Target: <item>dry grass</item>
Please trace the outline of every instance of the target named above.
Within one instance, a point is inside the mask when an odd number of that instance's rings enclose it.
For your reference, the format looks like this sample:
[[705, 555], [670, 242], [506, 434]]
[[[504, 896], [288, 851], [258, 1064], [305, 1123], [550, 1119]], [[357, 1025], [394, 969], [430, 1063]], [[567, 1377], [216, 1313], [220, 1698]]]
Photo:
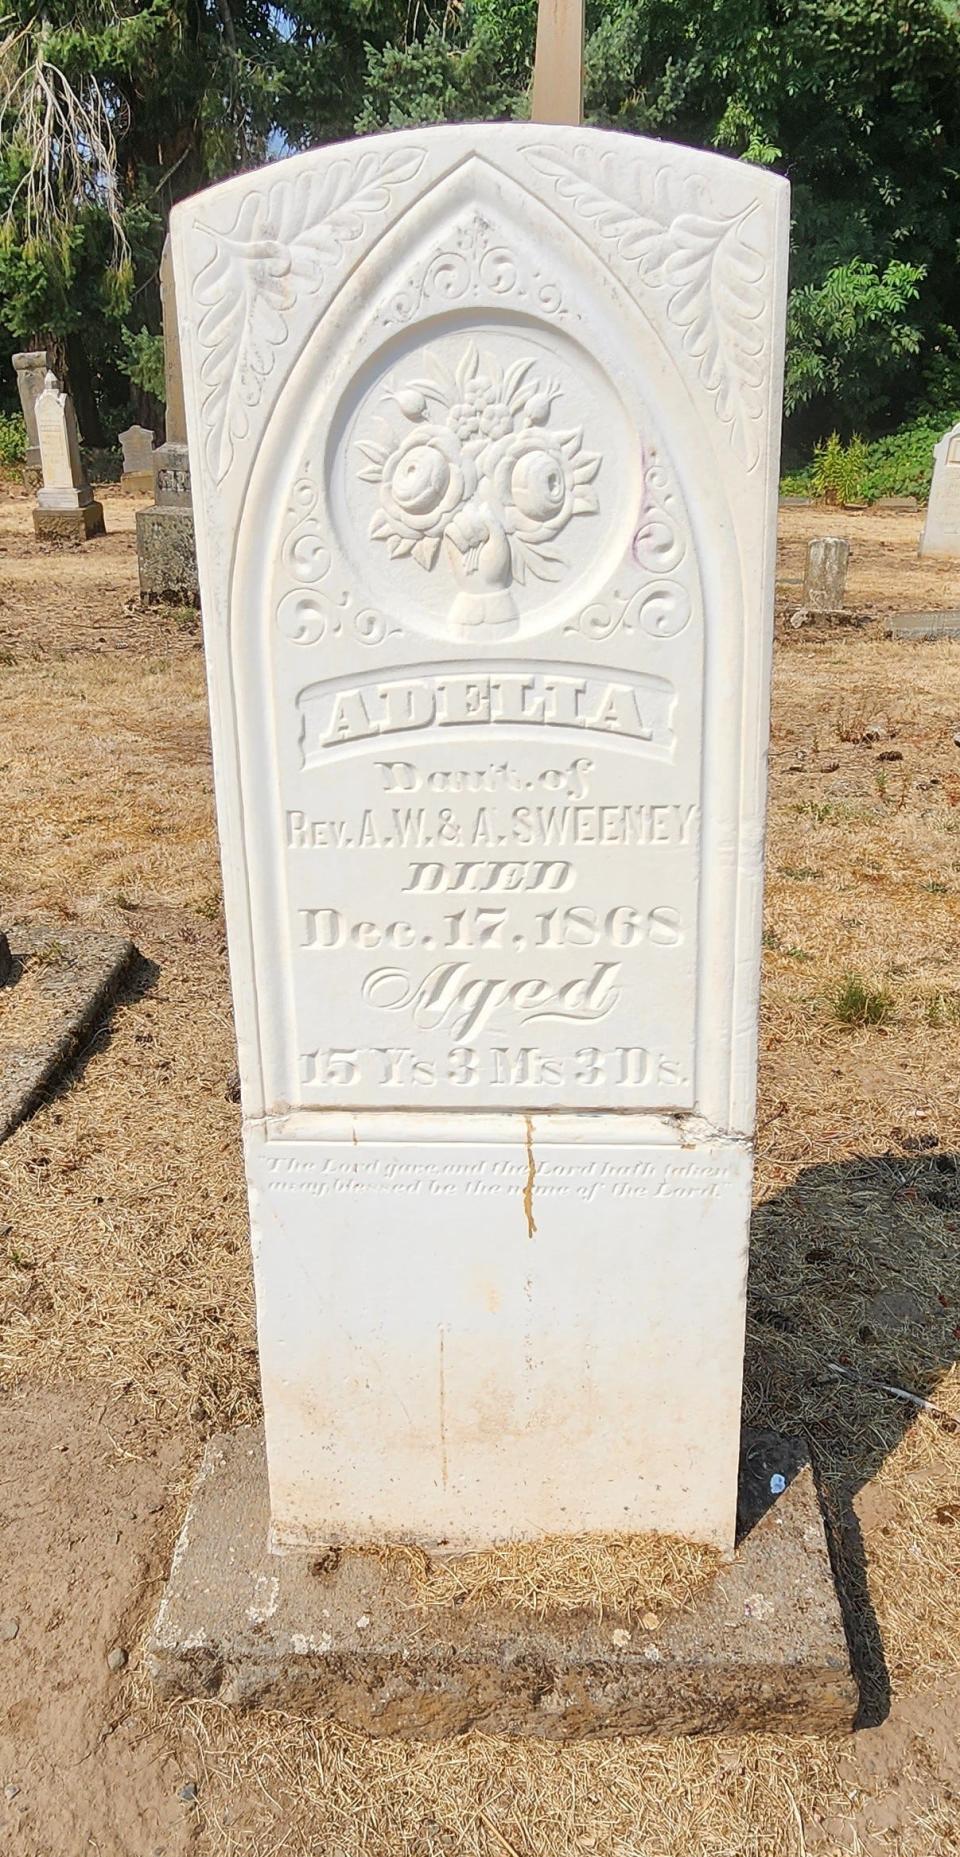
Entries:
[[542, 1615], [548, 1611], [590, 1611], [602, 1619], [605, 1613], [642, 1618], [648, 1629], [655, 1629], [664, 1615], [683, 1609], [717, 1570], [722, 1560], [719, 1552], [704, 1545], [666, 1536], [586, 1534], [507, 1544], [477, 1552], [430, 1559], [416, 1549], [391, 1550], [402, 1555], [417, 1606], [446, 1607], [456, 1604], [479, 1609], [510, 1608]]
[[[195, 1857], [637, 1857], [937, 1857], [960, 1849], [951, 1789], [960, 1790], [956, 1738], [937, 1723], [955, 1704], [960, 1646], [960, 1432], [877, 1388], [891, 1382], [960, 1416], [960, 1128], [956, 1031], [960, 919], [960, 645], [898, 645], [869, 632], [786, 641], [778, 653], [774, 713], [757, 1193], [749, 1298], [746, 1419], [809, 1436], [839, 1530], [843, 1575], [871, 1696], [883, 1692], [871, 1605], [902, 1710], [918, 1694], [916, 1728], [879, 1729], [850, 1748], [819, 1741], [539, 1746], [473, 1738], [431, 1747], [392, 1745], [275, 1716], [238, 1717], [213, 1705], [158, 1712], [147, 1698], [130, 1700], [145, 1729], [200, 1781]], [[258, 1399], [238, 1114], [227, 1084], [235, 1061], [221, 926], [200, 655], [174, 640], [155, 651], [54, 654], [0, 666], [0, 730], [8, 809], [0, 879], [5, 904], [130, 932], [157, 970], [153, 986], [121, 1007], [81, 1078], [1, 1148], [0, 1365], [9, 1380], [100, 1379], [138, 1392], [159, 1434], [179, 1433], [195, 1459], [204, 1434], [253, 1415]], [[544, 1593], [542, 1563], [502, 1568], [482, 1556], [438, 1566], [424, 1581], [425, 1598], [454, 1582], [479, 1605], [509, 1589], [522, 1605]], [[850, 972], [893, 995], [886, 1025], [840, 1024], [830, 1000]], [[875, 549], [902, 607], [926, 603], [912, 578], [916, 532], [900, 518], [901, 552], [885, 539]], [[613, 1558], [552, 1571], [584, 1596], [641, 1576]], [[56, 592], [37, 584], [53, 630], [56, 620]], [[876, 716], [885, 719], [881, 742], [862, 739]]]

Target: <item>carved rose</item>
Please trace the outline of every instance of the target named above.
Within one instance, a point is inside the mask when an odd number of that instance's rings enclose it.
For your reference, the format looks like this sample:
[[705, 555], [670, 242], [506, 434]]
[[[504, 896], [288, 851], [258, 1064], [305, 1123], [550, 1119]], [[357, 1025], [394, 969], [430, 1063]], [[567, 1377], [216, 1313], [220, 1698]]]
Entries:
[[370, 536], [385, 540], [392, 556], [411, 554], [426, 568], [432, 566], [449, 518], [476, 489], [477, 476], [474, 462], [463, 450], [455, 434], [440, 428], [428, 432], [422, 428], [410, 432], [385, 460], [382, 468], [380, 507], [371, 521]]
[[369, 536], [385, 542], [392, 556], [412, 555], [425, 570], [433, 567], [442, 544], [461, 590], [450, 614], [455, 627], [469, 631], [480, 625], [514, 628], [518, 612], [511, 588], [531, 574], [545, 580], [558, 578], [564, 562], [546, 547], [576, 515], [595, 512], [599, 505], [589, 485], [599, 469], [600, 454], [584, 451], [582, 429], [556, 430], [549, 425], [560, 382], [537, 378], [532, 359], [521, 357], [503, 369], [492, 355], [481, 355], [471, 341], [452, 372], [434, 355], [427, 359], [431, 372], [398, 385], [387, 382], [386, 399], [412, 427], [400, 440], [387, 419], [357, 443], [364, 462], [359, 476], [380, 485], [379, 503], [370, 522]]

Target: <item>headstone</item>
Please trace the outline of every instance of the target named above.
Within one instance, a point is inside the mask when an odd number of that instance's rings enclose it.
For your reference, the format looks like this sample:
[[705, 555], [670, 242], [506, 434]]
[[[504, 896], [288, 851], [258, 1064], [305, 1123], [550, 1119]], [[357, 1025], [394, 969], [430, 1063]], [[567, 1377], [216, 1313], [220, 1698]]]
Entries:
[[939, 555], [955, 557], [960, 555], [960, 421], [939, 440], [934, 449], [934, 468], [925, 522], [920, 544], [920, 555]]
[[36, 402], [36, 418], [43, 479], [33, 516], [35, 535], [44, 540], [83, 540], [104, 531], [102, 506], [94, 499], [81, 456], [75, 417], [71, 400], [60, 388], [56, 375], [48, 369], [44, 387]]
[[36, 415], [36, 402], [44, 387], [45, 375], [50, 364], [47, 350], [33, 350], [13, 354], [12, 358], [26, 431], [26, 450], [24, 464], [24, 480], [28, 488], [37, 488], [42, 480], [42, 474]]
[[119, 433], [123, 457], [123, 468], [120, 485], [123, 489], [142, 494], [151, 492], [153, 485], [153, 456], [154, 434], [151, 429], [138, 425], [134, 425]]
[[138, 566], [141, 600], [195, 605], [199, 599], [190, 466], [184, 410], [182, 368], [174, 281], [169, 238], [165, 241], [160, 270], [165, 370], [165, 442], [152, 453], [154, 507], [136, 513]]
[[752, 166], [639, 138], [529, 124], [435, 128], [331, 147], [231, 181], [174, 209], [173, 228], [258, 1286], [260, 1347], [274, 1543], [286, 1549], [393, 1539], [460, 1547], [556, 1532], [652, 1530], [733, 1546], [754, 1102], [764, 800], [787, 230], [787, 185]]
[[907, 612], [897, 614], [889, 623], [889, 636], [900, 639], [917, 639], [960, 638], [960, 610], [956, 609]]
[[850, 543], [844, 539], [833, 537], [817, 537], [807, 544], [802, 600], [803, 608], [809, 613], [834, 613], [842, 611], [844, 606], [846, 576], [850, 554]]

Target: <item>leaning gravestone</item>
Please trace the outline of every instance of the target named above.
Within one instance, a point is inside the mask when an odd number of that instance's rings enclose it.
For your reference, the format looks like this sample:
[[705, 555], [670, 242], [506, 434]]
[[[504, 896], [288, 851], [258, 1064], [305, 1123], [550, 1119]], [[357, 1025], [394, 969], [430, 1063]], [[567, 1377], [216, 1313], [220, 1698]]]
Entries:
[[154, 434], [152, 430], [139, 425], [134, 425], [118, 434], [122, 449], [123, 465], [120, 488], [141, 494], [153, 490], [153, 452]]
[[26, 432], [26, 449], [24, 461], [24, 481], [28, 488], [37, 488], [42, 481], [42, 473], [36, 415], [36, 401], [43, 390], [50, 361], [46, 350], [16, 352], [12, 358], [17, 380], [17, 386]]
[[165, 364], [165, 442], [152, 453], [154, 505], [136, 513], [138, 569], [141, 599], [146, 602], [162, 601], [195, 605], [199, 597], [189, 454], [184, 410], [182, 368], [169, 240], [165, 242], [160, 270]]
[[960, 556], [960, 421], [940, 439], [934, 449], [934, 468], [930, 494], [920, 546], [920, 555]]
[[[752, 1166], [766, 744], [788, 213], [784, 182], [720, 157], [598, 131], [496, 125], [398, 134], [315, 152], [227, 183], [174, 209], [173, 226], [254, 1243], [273, 1547], [286, 1551], [405, 1540], [444, 1550], [584, 1531], [654, 1531], [732, 1550], [736, 1502], [746, 1257]], [[249, 1696], [208, 1628], [187, 1632], [197, 1678]], [[194, 1525], [171, 1580], [208, 1594], [218, 1557]], [[245, 1563], [223, 1510], [239, 1605], [275, 1579]], [[170, 1674], [178, 1611], [170, 1602], [153, 1666]], [[289, 1639], [322, 1659], [324, 1645], [300, 1630]]]
[[33, 512], [34, 531], [38, 539], [80, 541], [104, 532], [103, 507], [94, 498], [81, 457], [77, 428], [71, 399], [60, 388], [56, 375], [48, 370], [45, 379], [45, 386], [36, 403], [36, 414], [43, 482], [37, 493], [37, 506]]

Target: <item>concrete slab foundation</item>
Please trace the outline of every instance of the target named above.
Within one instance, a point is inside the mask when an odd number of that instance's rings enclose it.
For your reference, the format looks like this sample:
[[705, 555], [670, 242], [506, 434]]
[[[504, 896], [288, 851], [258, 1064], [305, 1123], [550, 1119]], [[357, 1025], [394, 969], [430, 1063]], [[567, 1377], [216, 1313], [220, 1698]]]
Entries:
[[960, 638], [960, 610], [903, 612], [890, 621], [889, 636], [899, 639], [913, 639]]
[[126, 938], [51, 925], [18, 923], [7, 926], [10, 961], [0, 1003], [0, 1140], [9, 1135], [36, 1105], [40, 1097], [108, 1007], [137, 954], [133, 944]]
[[83, 542], [95, 536], [105, 533], [103, 507], [98, 501], [94, 500], [78, 508], [69, 510], [33, 509], [33, 522], [35, 534], [37, 540], [72, 543]]
[[262, 1432], [248, 1427], [209, 1443], [147, 1654], [151, 1676], [164, 1698], [211, 1696], [236, 1707], [271, 1707], [331, 1718], [369, 1734], [430, 1741], [472, 1730], [549, 1739], [626, 1735], [662, 1737], [711, 1732], [826, 1732], [851, 1730], [858, 1701], [811, 1471], [797, 1442], [761, 1434], [746, 1438], [741, 1477], [741, 1510], [746, 1533], [735, 1556], [686, 1611], [666, 1616], [655, 1632], [619, 1615], [527, 1613], [418, 1606], [397, 1557], [334, 1551], [320, 1559], [268, 1553], [268, 1497]]
[[147, 602], [160, 601], [194, 606], [199, 603], [199, 596], [193, 514], [189, 507], [168, 506], [138, 511], [136, 518], [138, 564], [141, 599]]

